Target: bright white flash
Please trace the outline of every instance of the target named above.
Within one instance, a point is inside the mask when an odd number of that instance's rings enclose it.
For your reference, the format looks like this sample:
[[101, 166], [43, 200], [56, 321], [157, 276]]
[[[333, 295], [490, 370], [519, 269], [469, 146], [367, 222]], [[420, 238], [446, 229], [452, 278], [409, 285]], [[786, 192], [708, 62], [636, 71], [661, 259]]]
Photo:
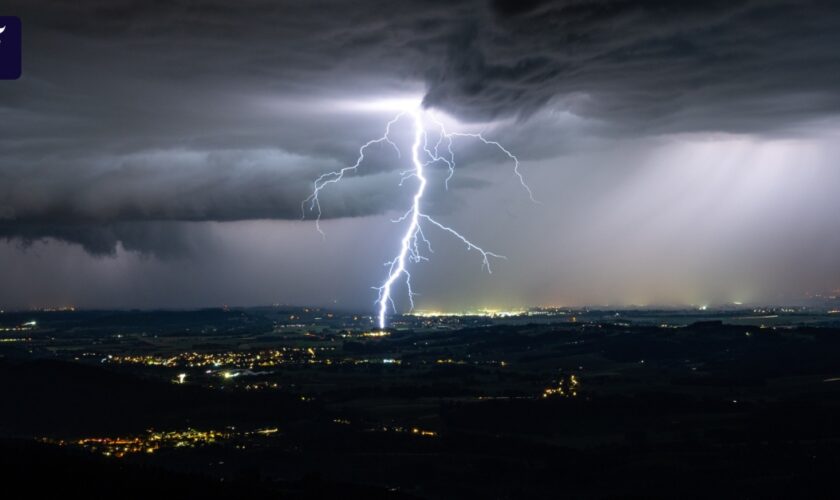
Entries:
[[486, 139], [481, 133], [469, 133], [447, 132], [443, 124], [430, 117], [436, 128], [437, 140], [431, 145], [424, 120], [427, 115], [417, 106], [400, 113], [387, 123], [384, 134], [380, 137], [369, 141], [360, 147], [358, 156], [354, 164], [336, 171], [323, 174], [314, 181], [313, 191], [302, 203], [303, 217], [308, 213], [315, 213], [316, 229], [324, 235], [319, 223], [322, 213], [319, 196], [323, 189], [342, 180], [346, 174], [356, 171], [365, 160], [367, 149], [375, 144], [387, 143], [394, 148], [398, 158], [402, 157], [400, 149], [390, 136], [392, 127], [404, 118], [412, 120], [414, 133], [411, 151], [411, 169], [402, 172], [400, 184], [411, 178], [418, 179], [418, 186], [412, 200], [412, 205], [404, 215], [393, 222], [398, 223], [407, 223], [407, 228], [401, 240], [399, 252], [395, 258], [384, 265], [389, 268], [387, 279], [377, 289], [378, 325], [384, 329], [389, 305], [395, 310], [393, 295], [394, 286], [401, 278], [405, 284], [411, 309], [414, 309], [414, 294], [411, 284], [411, 275], [407, 267], [410, 262], [417, 263], [428, 259], [421, 251], [421, 247], [432, 253], [431, 243], [423, 232], [424, 222], [450, 234], [464, 243], [468, 250], [474, 250], [482, 256], [482, 267], [491, 273], [490, 258], [506, 259], [506, 257], [483, 249], [470, 241], [454, 229], [444, 225], [422, 212], [421, 204], [428, 182], [424, 169], [437, 165], [445, 166], [449, 171], [444, 183], [447, 189], [456, 167], [453, 140], [457, 138], [473, 138], [498, 149], [514, 162], [514, 173], [532, 201], [534, 197], [521, 172], [518, 158], [499, 143]]

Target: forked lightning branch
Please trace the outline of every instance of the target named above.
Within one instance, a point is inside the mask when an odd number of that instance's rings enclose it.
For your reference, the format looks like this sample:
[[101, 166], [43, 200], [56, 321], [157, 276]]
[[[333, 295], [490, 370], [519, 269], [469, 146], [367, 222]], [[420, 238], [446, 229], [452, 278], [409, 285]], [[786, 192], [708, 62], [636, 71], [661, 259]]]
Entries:
[[[424, 229], [430, 228], [444, 232], [461, 241], [468, 250], [476, 252], [482, 258], [482, 268], [491, 273], [491, 259], [506, 259], [506, 257], [480, 247], [454, 229], [443, 224], [423, 212], [423, 198], [428, 185], [427, 169], [444, 167], [448, 171], [444, 183], [447, 190], [457, 165], [453, 147], [456, 139], [474, 139], [497, 149], [513, 163], [514, 172], [530, 199], [534, 202], [534, 197], [521, 172], [518, 158], [498, 142], [489, 140], [479, 133], [448, 132], [444, 125], [418, 107], [403, 111], [388, 122], [383, 135], [362, 145], [355, 163], [339, 170], [323, 174], [314, 181], [312, 193], [302, 202], [303, 216], [314, 213], [317, 230], [323, 235], [320, 225], [322, 210], [319, 196], [325, 188], [342, 180], [345, 176], [358, 170], [365, 161], [368, 148], [375, 145], [386, 144], [393, 148], [397, 158], [402, 160], [404, 155], [398, 145], [392, 139], [393, 128], [408, 122], [412, 125], [413, 139], [411, 147], [409, 168], [401, 172], [399, 187], [411, 179], [416, 179], [417, 187], [410, 206], [402, 216], [392, 222], [406, 225], [396, 257], [385, 263], [389, 273], [382, 284], [374, 288], [378, 293], [376, 301], [379, 328], [385, 328], [389, 308], [396, 311], [393, 296], [395, 285], [404, 284], [411, 309], [414, 309], [414, 292], [412, 288], [409, 265], [428, 260], [428, 255], [434, 252]], [[431, 123], [432, 134], [427, 129], [427, 121]]]

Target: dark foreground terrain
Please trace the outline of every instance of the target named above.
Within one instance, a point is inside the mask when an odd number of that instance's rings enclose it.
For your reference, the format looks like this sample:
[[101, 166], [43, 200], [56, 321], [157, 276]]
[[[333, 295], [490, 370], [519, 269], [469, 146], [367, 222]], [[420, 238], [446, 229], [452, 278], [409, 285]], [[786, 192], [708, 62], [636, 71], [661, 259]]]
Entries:
[[833, 315], [802, 311], [656, 312], [569, 311], [509, 318], [405, 318], [386, 333], [364, 329], [368, 318], [313, 309], [266, 308], [185, 312], [65, 312], [0, 314], [0, 469], [5, 489], [33, 497], [80, 494], [84, 497], [305, 498], [837, 498], [836, 476], [840, 466], [840, 330]]

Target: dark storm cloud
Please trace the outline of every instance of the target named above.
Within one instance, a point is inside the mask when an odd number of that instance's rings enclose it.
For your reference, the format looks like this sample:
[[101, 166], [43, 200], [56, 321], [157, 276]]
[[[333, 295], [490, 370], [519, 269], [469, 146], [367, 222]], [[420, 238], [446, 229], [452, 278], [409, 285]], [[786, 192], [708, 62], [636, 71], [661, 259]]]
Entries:
[[[246, 79], [264, 79], [265, 86], [298, 95], [315, 89], [343, 92], [407, 80], [420, 80], [425, 86], [425, 102], [463, 117], [480, 119], [529, 114], [556, 99], [580, 114], [612, 120], [650, 121], [671, 119], [675, 128], [765, 128], [776, 120], [801, 119], [837, 111], [838, 59], [835, 52], [840, 40], [840, 6], [831, 0], [709, 0], [701, 2], [675, 2], [664, 0], [504, 0], [468, 2], [281, 2], [253, 1], [243, 5], [226, 2], [140, 2], [116, 0], [68, 6], [56, 1], [45, 7], [27, 9], [39, 26], [132, 50], [134, 74], [145, 71], [206, 85], [208, 79], [235, 74]], [[165, 47], [170, 53], [154, 54]]]
[[527, 2], [504, 0], [493, 2], [493, 13], [485, 23], [466, 23], [470, 27], [452, 33], [453, 41], [438, 65], [428, 63], [426, 103], [479, 119], [514, 114], [526, 116], [552, 101], [583, 117], [601, 119], [624, 127], [658, 131], [716, 130], [755, 132], [837, 112], [840, 107], [840, 60], [835, 56], [840, 37], [840, 8], [836, 2], [734, 1], [678, 2], [656, 0], [628, 1], [569, 1]]
[[[92, 253], [112, 253], [120, 240], [126, 248], [162, 253], [191, 247], [176, 237], [154, 236], [178, 232], [178, 222], [297, 218], [313, 177], [351, 161], [360, 143], [379, 134], [383, 115], [361, 116], [333, 110], [328, 103], [368, 96], [422, 92], [425, 104], [470, 121], [518, 117], [523, 131], [541, 109], [561, 109], [599, 125], [591, 131], [610, 137], [703, 130], [766, 133], [840, 112], [840, 14], [837, 2], [776, 0], [683, 2], [640, 0], [445, 2], [287, 2], [265, 1], [154, 2], [119, 0], [77, 2], [13, 0], [6, 10], [23, 18], [25, 29], [25, 77], [18, 82], [2, 82], [0, 99], [0, 236], [28, 240], [52, 237], [83, 244]], [[383, 151], [360, 175], [326, 199], [325, 217], [348, 217], [383, 213], [399, 206], [399, 192], [386, 188], [398, 166]], [[507, 126], [510, 142], [528, 144], [528, 158], [556, 155], [557, 141], [535, 141]], [[567, 133], [563, 129], [539, 127], [546, 138]], [[465, 176], [462, 185], [477, 185]]]
[[125, 250], [154, 255], [160, 258], [177, 258], [195, 254], [204, 246], [211, 241], [212, 236], [201, 226], [179, 224], [175, 222], [124, 222], [97, 224], [91, 223], [30, 223], [22, 225], [7, 225], [0, 221], [0, 238], [14, 239], [27, 248], [35, 243], [48, 237], [80, 245], [91, 255], [102, 256], [116, 256], [118, 242]]

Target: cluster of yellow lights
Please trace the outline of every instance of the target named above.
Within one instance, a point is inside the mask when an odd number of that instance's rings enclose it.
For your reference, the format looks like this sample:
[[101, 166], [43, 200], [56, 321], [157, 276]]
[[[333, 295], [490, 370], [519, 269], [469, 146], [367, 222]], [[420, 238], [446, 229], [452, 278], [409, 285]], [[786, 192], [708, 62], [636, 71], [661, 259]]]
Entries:
[[165, 448], [192, 448], [230, 440], [261, 436], [269, 436], [278, 432], [278, 428], [264, 428], [251, 431], [236, 431], [234, 427], [222, 431], [212, 430], [203, 431], [194, 429], [188, 429], [181, 431], [173, 431], [161, 432], [150, 430], [144, 435], [125, 437], [94, 437], [68, 441], [42, 438], [42, 442], [63, 446], [77, 446], [90, 451], [113, 457], [120, 458], [130, 454], [147, 453], [152, 453]]
[[36, 327], [36, 322], [33, 321], [20, 326], [8, 327], [0, 327], [0, 332], [19, 332], [30, 331], [35, 325]]
[[[106, 355], [101, 362], [116, 364], [135, 364], [149, 366], [171, 368], [207, 368], [206, 373], [215, 375], [225, 380], [231, 381], [245, 375], [255, 375], [261, 373], [248, 371], [274, 367], [282, 364], [293, 365], [305, 364], [344, 365], [384, 364], [391, 365], [400, 365], [404, 362], [398, 358], [367, 358], [341, 357], [334, 354], [336, 348], [331, 346], [320, 347], [285, 347], [273, 350], [254, 352], [235, 352], [207, 353], [187, 352], [168, 356], [152, 355]], [[507, 362], [494, 360], [470, 360], [446, 358], [430, 361], [437, 364], [489, 364], [505, 367]], [[185, 371], [175, 375], [172, 382], [176, 384], [188, 384], [189, 374]], [[389, 332], [367, 332], [361, 335], [377, 338], [388, 336]], [[250, 383], [246, 389], [264, 389], [269, 387]], [[0, 339], [0, 341], [20, 341], [17, 339]], [[84, 356], [98, 356], [95, 352]]]
[[368, 331], [366, 332], [349, 332], [341, 333], [341, 338], [353, 338], [357, 337], [370, 338], [380, 338], [390, 336], [390, 332], [384, 331]]
[[332, 351], [335, 347], [284, 347], [279, 349], [254, 352], [238, 352], [234, 351], [210, 353], [186, 352], [170, 356], [144, 355], [109, 355], [103, 358], [103, 362], [118, 364], [137, 364], [149, 366], [175, 367], [180, 366], [191, 368], [230, 366], [242, 368], [262, 368], [271, 367], [286, 363], [298, 361], [306, 356], [310, 357], [315, 356], [316, 351]]
[[438, 432], [417, 427], [387, 426], [377, 427], [379, 428], [369, 429], [369, 431], [404, 433], [425, 437], [438, 437]]
[[573, 374], [567, 379], [561, 378], [555, 386], [549, 387], [543, 390], [542, 394], [542, 398], [557, 397], [577, 397], [580, 384], [579, 379]]
[[[398, 358], [331, 358], [327, 357], [303, 359], [295, 362], [312, 365], [316, 364], [331, 365], [365, 365], [370, 364], [403, 365], [404, 361]], [[491, 360], [470, 360], [447, 358], [441, 358], [429, 361], [422, 360], [418, 363], [423, 364], [432, 363], [440, 365], [491, 365], [505, 367], [509, 364], [505, 361]], [[215, 375], [226, 381], [232, 381], [246, 375], [254, 375], [247, 369], [240, 370], [234, 368], [215, 372]], [[241, 386], [247, 390], [275, 389], [279, 387], [277, 383], [254, 382]], [[187, 384], [188, 373], [180, 373], [171, 381], [176, 384]]]
[[260, 381], [262, 382], [257, 382], [246, 384], [244, 387], [245, 390], [253, 391], [266, 390], [277, 389], [280, 387], [278, 383], [274, 382]]
[[360, 335], [363, 337], [383, 337], [390, 336], [390, 332], [384, 331], [373, 331], [369, 332], [364, 332]]

